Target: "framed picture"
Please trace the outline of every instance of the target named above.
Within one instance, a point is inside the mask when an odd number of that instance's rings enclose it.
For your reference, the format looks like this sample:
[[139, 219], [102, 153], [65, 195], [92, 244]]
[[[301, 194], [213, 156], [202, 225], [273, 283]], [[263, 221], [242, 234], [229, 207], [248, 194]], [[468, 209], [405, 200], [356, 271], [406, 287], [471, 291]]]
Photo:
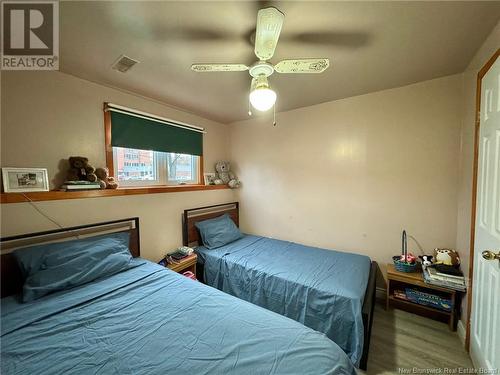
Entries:
[[47, 191], [49, 190], [48, 176], [47, 169], [43, 168], [2, 168], [2, 173], [4, 192], [24, 192]]
[[216, 173], [205, 173], [203, 174], [204, 178], [204, 184], [207, 185], [215, 185], [214, 180], [215, 182], [216, 177]]

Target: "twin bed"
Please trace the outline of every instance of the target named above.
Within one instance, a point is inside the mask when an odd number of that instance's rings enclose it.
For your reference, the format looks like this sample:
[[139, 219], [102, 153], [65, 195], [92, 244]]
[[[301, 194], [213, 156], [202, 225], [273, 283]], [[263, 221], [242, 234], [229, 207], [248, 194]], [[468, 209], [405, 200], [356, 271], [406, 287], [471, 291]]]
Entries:
[[354, 364], [362, 369], [366, 369], [373, 316], [375, 289], [376, 263], [362, 255], [315, 248], [289, 242], [258, 236], [246, 235], [226, 245], [211, 249], [203, 245], [197, 223], [226, 215], [238, 226], [239, 222], [239, 203], [232, 203], [185, 210], [183, 217], [183, 235], [184, 245], [197, 246], [199, 275], [206, 284], [230, 294], [290, 318], [324, 334], [340, 346]]
[[[362, 329], [361, 348], [355, 343], [353, 353], [367, 347], [366, 331], [359, 326], [359, 316], [363, 326], [371, 326], [371, 316], [365, 317], [364, 309], [371, 291], [352, 297], [365, 303], [354, 304], [339, 295], [333, 298], [319, 294], [312, 276], [310, 280], [304, 279], [302, 285], [288, 284], [286, 292], [286, 309], [274, 312], [282, 296], [262, 295], [264, 299], [240, 298], [189, 279], [170, 270], [140, 258], [139, 219], [134, 218], [17, 236], [2, 239], [1, 373], [5, 374], [116, 373], [145, 374], [160, 373], [231, 374], [355, 374], [353, 355], [348, 356], [330, 337], [334, 331], [357, 332]], [[130, 259], [126, 269], [68, 288], [63, 288], [33, 300], [22, 303], [24, 275], [10, 249], [45, 243], [66, 242], [68, 236], [99, 239], [109, 234], [127, 234]], [[262, 288], [273, 287], [275, 279], [256, 286], [254, 277], [244, 280], [245, 271], [236, 264], [221, 270], [232, 282], [227, 283], [212, 270], [216, 252], [199, 250], [204, 262], [206, 279], [221, 283], [222, 291], [230, 284], [236, 292], [246, 281], [255, 286], [254, 293], [262, 293]], [[210, 218], [228, 212], [237, 220], [237, 204], [198, 209], [184, 212], [184, 239], [194, 239], [193, 224], [204, 216]], [[308, 306], [304, 316], [306, 325], [313, 325], [315, 308], [320, 320], [333, 329], [326, 335], [285, 316], [305, 310], [303, 304]], [[243, 237], [250, 247], [267, 246], [261, 237]], [[341, 322], [338, 308], [350, 305], [350, 319]], [[301, 300], [305, 289], [309, 289], [305, 304]], [[327, 268], [312, 275], [328, 275]], [[234, 243], [236, 258], [241, 244]], [[255, 269], [256, 264], [247, 263], [247, 270]], [[258, 307], [263, 301], [272, 302], [269, 306]], [[324, 312], [324, 304], [332, 306]], [[370, 272], [366, 282], [369, 289]], [[319, 284], [327, 287], [329, 282]]]

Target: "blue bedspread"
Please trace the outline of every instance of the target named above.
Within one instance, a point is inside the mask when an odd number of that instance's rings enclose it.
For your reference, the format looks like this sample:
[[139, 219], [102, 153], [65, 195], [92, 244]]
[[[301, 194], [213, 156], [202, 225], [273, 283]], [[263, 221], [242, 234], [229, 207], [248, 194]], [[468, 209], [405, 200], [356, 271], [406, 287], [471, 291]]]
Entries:
[[1, 374], [249, 374], [356, 374], [353, 366], [339, 347], [325, 336], [289, 319], [221, 292], [149, 262], [144, 262], [140, 266], [80, 287], [46, 296], [39, 300], [20, 305], [12, 296], [2, 300], [1, 355]]
[[240, 298], [286, 316], [320, 332], [324, 333], [344, 350], [357, 367], [362, 355], [363, 339], [362, 304], [368, 281], [371, 261], [368, 257], [362, 255], [315, 248], [289, 242], [251, 235], [246, 235], [241, 239], [219, 248], [210, 250], [203, 247], [197, 249], [200, 261], [204, 263], [204, 277], [207, 284]]

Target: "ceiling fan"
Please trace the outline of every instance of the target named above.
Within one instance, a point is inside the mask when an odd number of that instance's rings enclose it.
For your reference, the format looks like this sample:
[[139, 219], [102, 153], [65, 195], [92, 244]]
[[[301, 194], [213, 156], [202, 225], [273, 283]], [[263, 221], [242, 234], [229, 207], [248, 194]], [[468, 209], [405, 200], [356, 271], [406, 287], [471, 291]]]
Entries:
[[284, 14], [274, 7], [268, 7], [258, 11], [256, 32], [255, 37], [255, 54], [259, 60], [250, 66], [243, 64], [192, 64], [191, 69], [196, 72], [223, 72], [248, 71], [252, 78], [249, 100], [253, 107], [260, 111], [266, 111], [272, 108], [276, 101], [276, 93], [271, 89], [268, 79], [274, 72], [281, 73], [323, 73], [329, 66], [329, 60], [326, 58], [313, 58], [291, 59], [284, 60], [274, 65], [268, 62], [273, 56], [281, 31], [284, 19]]

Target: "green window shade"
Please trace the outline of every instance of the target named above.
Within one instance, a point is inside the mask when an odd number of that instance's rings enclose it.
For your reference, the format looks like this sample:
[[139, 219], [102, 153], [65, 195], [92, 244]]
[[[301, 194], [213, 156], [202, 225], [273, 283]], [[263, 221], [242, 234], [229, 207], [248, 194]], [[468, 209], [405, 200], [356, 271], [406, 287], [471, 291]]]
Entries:
[[169, 152], [202, 156], [203, 152], [203, 134], [199, 132], [138, 117], [118, 112], [111, 111], [111, 145], [115, 147], [121, 147], [164, 152]]

